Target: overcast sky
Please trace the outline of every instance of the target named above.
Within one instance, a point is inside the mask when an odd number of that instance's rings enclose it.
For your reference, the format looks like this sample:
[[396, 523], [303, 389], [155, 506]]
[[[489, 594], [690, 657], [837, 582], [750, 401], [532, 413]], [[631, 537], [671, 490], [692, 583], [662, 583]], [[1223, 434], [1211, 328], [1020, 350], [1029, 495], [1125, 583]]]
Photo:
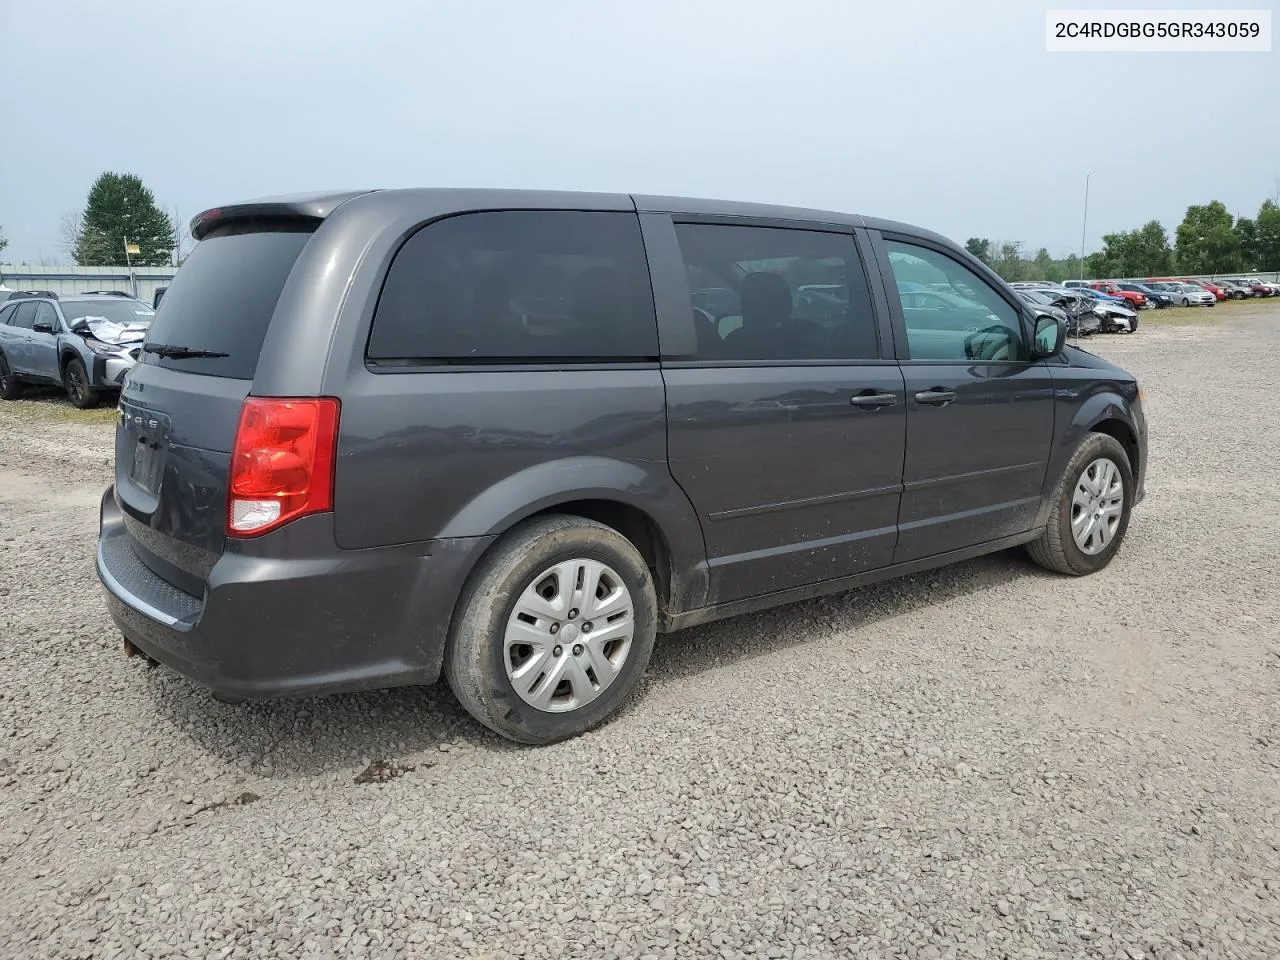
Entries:
[[1189, 204], [1221, 198], [1233, 212], [1251, 215], [1280, 184], [1280, 54], [1046, 54], [1043, 4], [984, 0], [671, 0], [414, 0], [102, 3], [98, 0], [0, 0], [0, 215], [13, 261], [64, 263], [58, 216], [82, 206], [92, 180], [104, 170], [135, 173], [184, 220], [208, 206], [282, 192], [345, 187], [447, 185], [525, 186], [694, 195], [822, 207], [911, 221], [962, 241], [973, 234], [1067, 253], [1079, 248], [1085, 173], [1092, 173], [1088, 233], [1091, 250], [1103, 233], [1160, 218], [1172, 232]]

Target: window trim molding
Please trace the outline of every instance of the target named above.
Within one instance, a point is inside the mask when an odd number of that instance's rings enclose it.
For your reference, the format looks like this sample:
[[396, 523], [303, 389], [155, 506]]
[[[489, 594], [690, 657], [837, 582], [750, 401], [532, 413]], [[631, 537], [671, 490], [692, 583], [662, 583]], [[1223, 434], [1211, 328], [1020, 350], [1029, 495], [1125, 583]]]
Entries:
[[862, 367], [870, 366], [885, 367], [895, 366], [900, 362], [895, 359], [834, 359], [830, 360], [814, 359], [795, 360], [791, 359], [743, 360], [709, 359], [663, 359], [661, 364], [664, 369], [713, 368], [723, 369], [734, 368], [771, 367]]
[[569, 360], [550, 361], [542, 357], [526, 362], [502, 358], [482, 363], [416, 362], [411, 360], [375, 361], [366, 359], [364, 365], [366, 372], [376, 376], [420, 375], [425, 374], [524, 373], [573, 373], [595, 371], [660, 369], [660, 363], [656, 358], [616, 360], [585, 359], [581, 361]]

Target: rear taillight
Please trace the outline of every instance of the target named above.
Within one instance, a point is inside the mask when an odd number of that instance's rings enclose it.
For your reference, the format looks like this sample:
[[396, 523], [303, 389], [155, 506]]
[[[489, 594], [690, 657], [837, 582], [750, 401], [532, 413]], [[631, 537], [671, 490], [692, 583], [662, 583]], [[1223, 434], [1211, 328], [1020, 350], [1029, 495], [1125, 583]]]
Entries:
[[332, 509], [334, 466], [340, 402], [333, 398], [280, 398], [248, 397], [243, 404], [231, 459], [227, 524], [227, 535], [243, 537], [261, 535], [301, 516]]

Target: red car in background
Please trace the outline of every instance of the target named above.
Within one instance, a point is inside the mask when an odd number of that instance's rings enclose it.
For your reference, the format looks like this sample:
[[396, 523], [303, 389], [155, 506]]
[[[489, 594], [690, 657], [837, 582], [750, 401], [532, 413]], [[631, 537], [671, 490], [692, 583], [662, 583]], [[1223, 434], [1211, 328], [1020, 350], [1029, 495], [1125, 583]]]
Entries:
[[1248, 286], [1256, 296], [1266, 297], [1280, 294], [1280, 290], [1277, 290], [1277, 285], [1264, 282], [1255, 277], [1242, 277], [1239, 282]]
[[1201, 280], [1189, 279], [1185, 279], [1177, 282], [1191, 283], [1211, 292], [1218, 301], [1229, 299], [1230, 295], [1226, 289], [1210, 282]]
[[1146, 296], [1140, 292], [1121, 289], [1116, 283], [1109, 281], [1097, 281], [1090, 284], [1090, 288], [1109, 295], [1124, 298], [1136, 311], [1148, 307], [1148, 301]]
[[1160, 278], [1148, 278], [1143, 282], [1150, 283], [1185, 283], [1195, 285], [1213, 294], [1216, 301], [1230, 299], [1230, 294], [1226, 289], [1210, 282], [1186, 278], [1158, 277]]

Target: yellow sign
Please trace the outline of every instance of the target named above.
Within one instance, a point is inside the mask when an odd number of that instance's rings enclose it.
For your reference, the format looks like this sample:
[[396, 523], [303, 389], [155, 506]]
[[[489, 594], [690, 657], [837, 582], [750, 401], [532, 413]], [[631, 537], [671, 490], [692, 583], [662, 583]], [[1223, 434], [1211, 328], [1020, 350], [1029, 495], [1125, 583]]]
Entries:
[[126, 252], [130, 255], [139, 255], [141, 251], [139, 245], [134, 243], [126, 243]]

